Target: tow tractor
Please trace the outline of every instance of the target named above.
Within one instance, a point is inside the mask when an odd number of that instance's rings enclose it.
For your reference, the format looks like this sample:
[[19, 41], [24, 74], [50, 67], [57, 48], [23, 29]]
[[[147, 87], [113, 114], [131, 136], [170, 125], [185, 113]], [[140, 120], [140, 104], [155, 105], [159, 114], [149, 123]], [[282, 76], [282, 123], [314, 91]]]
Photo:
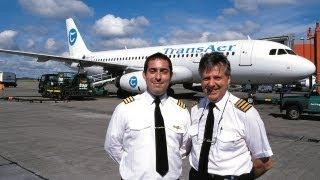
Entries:
[[280, 111], [281, 113], [284, 109], [286, 112], [286, 116], [290, 119], [299, 119], [302, 113], [315, 114], [320, 114], [320, 96], [319, 91], [317, 91], [320, 87], [320, 83], [316, 83], [318, 84], [313, 85], [312, 89], [307, 94], [296, 96], [285, 96], [281, 95], [280, 100]]

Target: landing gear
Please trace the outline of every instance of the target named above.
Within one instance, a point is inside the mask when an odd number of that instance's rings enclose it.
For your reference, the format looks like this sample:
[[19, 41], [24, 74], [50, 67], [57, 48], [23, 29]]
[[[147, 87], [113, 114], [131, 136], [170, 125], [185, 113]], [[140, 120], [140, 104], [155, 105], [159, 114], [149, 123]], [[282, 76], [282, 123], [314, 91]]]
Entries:
[[247, 93], [249, 94], [247, 95], [248, 97], [247, 99], [248, 103], [253, 104], [255, 103], [256, 97], [255, 95], [258, 88], [258, 85], [256, 85], [250, 84], [250, 88], [251, 87], [248, 91]]

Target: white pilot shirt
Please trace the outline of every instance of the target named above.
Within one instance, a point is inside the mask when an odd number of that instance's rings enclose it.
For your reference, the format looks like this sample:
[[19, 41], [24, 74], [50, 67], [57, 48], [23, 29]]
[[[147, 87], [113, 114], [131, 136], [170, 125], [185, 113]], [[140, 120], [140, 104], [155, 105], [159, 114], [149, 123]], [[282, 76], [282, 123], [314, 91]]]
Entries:
[[154, 119], [154, 110], [155, 108], [154, 97], [147, 91], [142, 94], [134, 96], [133, 101], [126, 104], [123, 102], [117, 106], [113, 114], [107, 131], [105, 143], [105, 149], [112, 159], [121, 165], [119, 167], [120, 174], [123, 179], [128, 179], [132, 180], [139, 179], [145, 179], [149, 180], [154, 179], [177, 179], [180, 177], [182, 169], [182, 157], [187, 155], [186, 149], [190, 150], [191, 140], [188, 139], [187, 130], [191, 123], [189, 111], [183, 105], [179, 106], [178, 100], [177, 100], [164, 94], [161, 98], [160, 109], [164, 120], [166, 136], [169, 170], [167, 174], [163, 177], [156, 172], [155, 136]]
[[[245, 173], [249, 173], [253, 167], [252, 159], [272, 156], [273, 154], [268, 141], [263, 121], [261, 119], [256, 109], [252, 107], [245, 112], [235, 106], [239, 99], [227, 91], [221, 100], [215, 103], [216, 106], [213, 110], [214, 114], [214, 126], [211, 146], [209, 152], [208, 173], [222, 175], [234, 175], [238, 176]], [[199, 103], [191, 109], [191, 116], [192, 124], [189, 129], [188, 132], [192, 139], [192, 148], [189, 158], [190, 164], [194, 169], [198, 170], [200, 154], [202, 144], [204, 135], [206, 120], [208, 112], [208, 106], [209, 100], [206, 98], [202, 98]]]

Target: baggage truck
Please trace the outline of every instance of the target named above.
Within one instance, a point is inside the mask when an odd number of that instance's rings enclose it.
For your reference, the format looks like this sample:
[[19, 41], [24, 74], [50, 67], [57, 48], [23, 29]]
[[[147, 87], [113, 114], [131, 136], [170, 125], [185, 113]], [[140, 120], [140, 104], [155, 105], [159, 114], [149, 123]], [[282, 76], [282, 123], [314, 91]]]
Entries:
[[2, 84], [6, 87], [12, 86], [16, 87], [17, 85], [16, 78], [16, 74], [11, 72], [4, 72], [0, 71], [0, 84]]

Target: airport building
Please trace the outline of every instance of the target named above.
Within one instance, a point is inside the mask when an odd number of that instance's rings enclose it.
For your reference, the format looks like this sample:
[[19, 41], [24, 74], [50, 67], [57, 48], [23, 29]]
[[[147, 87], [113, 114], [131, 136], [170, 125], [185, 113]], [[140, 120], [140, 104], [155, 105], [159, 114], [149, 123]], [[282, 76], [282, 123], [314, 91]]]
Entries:
[[316, 81], [319, 82], [320, 82], [320, 26], [319, 22], [317, 22], [314, 29], [313, 30], [310, 26], [309, 29], [308, 29], [306, 37], [302, 37], [298, 40], [301, 42], [295, 44], [293, 48], [294, 51], [299, 55], [308, 59], [314, 63], [316, 67]]

